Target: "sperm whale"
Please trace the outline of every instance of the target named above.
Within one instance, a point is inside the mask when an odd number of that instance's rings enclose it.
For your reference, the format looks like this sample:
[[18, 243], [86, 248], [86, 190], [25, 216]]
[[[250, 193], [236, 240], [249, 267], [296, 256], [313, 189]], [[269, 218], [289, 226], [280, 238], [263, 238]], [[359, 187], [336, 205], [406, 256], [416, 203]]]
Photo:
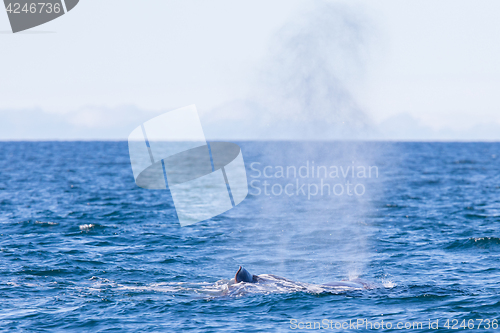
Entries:
[[[235, 275], [234, 279], [235, 283], [265, 283], [271, 280], [268, 278], [271, 277], [273, 281], [280, 280], [284, 281], [293, 282], [285, 278], [273, 275], [253, 275], [240, 265], [239, 268]], [[358, 289], [371, 289], [375, 288], [375, 286], [361, 279], [354, 279], [349, 281], [334, 281], [322, 284], [320, 286], [334, 287], [338, 287]]]

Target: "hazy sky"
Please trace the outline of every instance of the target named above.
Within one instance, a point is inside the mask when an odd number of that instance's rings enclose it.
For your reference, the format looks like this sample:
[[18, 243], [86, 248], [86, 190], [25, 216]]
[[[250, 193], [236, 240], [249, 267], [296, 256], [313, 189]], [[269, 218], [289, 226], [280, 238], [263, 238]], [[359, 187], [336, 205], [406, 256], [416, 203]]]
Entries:
[[[58, 19], [23, 33], [11, 34], [7, 14], [0, 10], [0, 139], [42, 139], [101, 138], [125, 139], [135, 126], [161, 112], [192, 104], [197, 105], [208, 138], [301, 138], [295, 129], [301, 124], [308, 124], [309, 129], [302, 134], [306, 138], [327, 139], [342, 136], [315, 129], [324, 117], [334, 132], [340, 133], [335, 126], [335, 120], [352, 124], [369, 138], [433, 140], [437, 139], [460, 140], [477, 139], [500, 140], [500, 1], [296, 1], [290, 0], [252, 1], [82, 0], [75, 9]], [[330, 88], [318, 93], [325, 86]]]

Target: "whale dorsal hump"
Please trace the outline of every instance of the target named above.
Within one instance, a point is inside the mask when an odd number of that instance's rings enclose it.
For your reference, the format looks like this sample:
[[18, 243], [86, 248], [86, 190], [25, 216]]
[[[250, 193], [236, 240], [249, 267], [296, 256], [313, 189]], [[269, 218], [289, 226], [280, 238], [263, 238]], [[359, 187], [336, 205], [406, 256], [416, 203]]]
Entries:
[[253, 283], [256, 282], [256, 276], [255, 276], [251, 274], [245, 269], [241, 266], [240, 266], [235, 276], [235, 281], [236, 283], [243, 282]]

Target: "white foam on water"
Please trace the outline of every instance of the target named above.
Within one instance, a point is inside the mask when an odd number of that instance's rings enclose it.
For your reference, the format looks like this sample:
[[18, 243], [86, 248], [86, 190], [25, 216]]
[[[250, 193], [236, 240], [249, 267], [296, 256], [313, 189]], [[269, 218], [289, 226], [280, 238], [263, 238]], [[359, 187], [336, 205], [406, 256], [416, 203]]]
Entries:
[[382, 285], [386, 288], [392, 289], [393, 288], [397, 286], [398, 285], [394, 282], [387, 280], [386, 281], [382, 281]]
[[84, 225], [80, 225], [79, 228], [82, 231], [88, 231], [94, 228], [96, 226], [93, 224], [82, 224]]
[[237, 283], [233, 280], [222, 279], [214, 283], [202, 282], [169, 282], [153, 283], [144, 285], [136, 284], [121, 284], [107, 279], [94, 276], [89, 279], [91, 285], [77, 288], [89, 291], [101, 291], [104, 289], [111, 289], [136, 292], [157, 292], [169, 294], [175, 296], [178, 294], [191, 294], [201, 298], [233, 297], [239, 297], [251, 294], [282, 294], [302, 292], [312, 294], [331, 293], [336, 294], [356, 290], [374, 289], [379, 287], [392, 288], [397, 284], [386, 280], [382, 285], [374, 285], [367, 283], [364, 287], [358, 280], [346, 281], [339, 281], [339, 285], [328, 285], [297, 282], [274, 275], [264, 274], [258, 275], [259, 283], [249, 283], [243, 282]]

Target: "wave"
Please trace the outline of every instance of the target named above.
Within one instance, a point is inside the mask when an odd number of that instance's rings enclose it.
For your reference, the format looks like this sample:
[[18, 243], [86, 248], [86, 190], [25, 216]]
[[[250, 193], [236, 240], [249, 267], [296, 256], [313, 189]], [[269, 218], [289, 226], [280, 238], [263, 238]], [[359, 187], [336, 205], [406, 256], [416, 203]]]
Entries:
[[95, 230], [99, 229], [103, 229], [107, 228], [107, 226], [95, 223], [88, 223], [90, 224], [85, 224], [79, 225], [79, 227], [80, 231], [85, 232], [95, 231]]
[[60, 224], [58, 222], [44, 221], [36, 221], [33, 223], [38, 225], [45, 226], [55, 226]]
[[472, 248], [493, 249], [500, 249], [500, 238], [496, 237], [471, 237], [467, 239], [455, 240], [445, 248], [448, 249], [468, 249]]
[[455, 159], [454, 164], [474, 164], [478, 163], [474, 160], [468, 159], [458, 159], [460, 160], [456, 160]]
[[484, 219], [489, 217], [488, 215], [480, 214], [474, 214], [468, 213], [464, 215], [466, 218], [471, 219]]

